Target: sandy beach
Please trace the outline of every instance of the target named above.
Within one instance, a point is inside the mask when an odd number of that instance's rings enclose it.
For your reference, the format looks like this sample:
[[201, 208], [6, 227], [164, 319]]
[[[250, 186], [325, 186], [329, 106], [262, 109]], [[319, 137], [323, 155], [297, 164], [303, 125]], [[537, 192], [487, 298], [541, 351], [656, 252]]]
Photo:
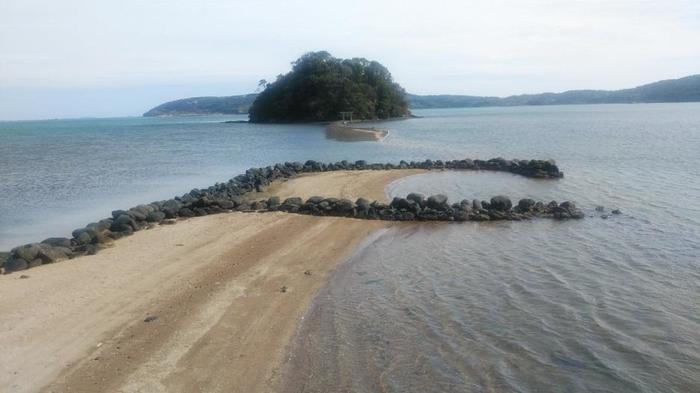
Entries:
[[[117, 241], [113, 246], [97, 254], [0, 277], [0, 348], [0, 386], [7, 392], [115, 392], [271, 392], [287, 352], [287, 347], [314, 296], [338, 263], [346, 259], [367, 236], [390, 225], [386, 222], [275, 213], [229, 213], [189, 219], [174, 225], [163, 225]], [[273, 194], [283, 197], [316, 195], [353, 198], [361, 196], [385, 200], [384, 187], [392, 181], [421, 171], [370, 171], [330, 172], [303, 176], [271, 186], [265, 193], [253, 194], [253, 198]]]

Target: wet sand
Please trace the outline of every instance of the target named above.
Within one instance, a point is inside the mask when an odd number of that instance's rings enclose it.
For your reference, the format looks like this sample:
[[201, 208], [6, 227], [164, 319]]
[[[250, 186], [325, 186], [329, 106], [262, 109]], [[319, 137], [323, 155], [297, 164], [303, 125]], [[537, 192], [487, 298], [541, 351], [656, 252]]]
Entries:
[[326, 128], [326, 134], [327, 138], [348, 142], [359, 141], [382, 141], [388, 134], [388, 130], [382, 129], [347, 126], [339, 122], [329, 124]]
[[[367, 235], [392, 224], [384, 222], [275, 213], [229, 213], [189, 219], [174, 225], [157, 227], [117, 241], [114, 246], [97, 254], [0, 277], [0, 386], [7, 392], [84, 392], [107, 391], [132, 392], [269, 392], [275, 384], [292, 338], [311, 301], [338, 263], [346, 259]], [[361, 196], [385, 200], [384, 187], [391, 181], [418, 171], [353, 171], [313, 174], [273, 185], [268, 192], [284, 197], [317, 195], [352, 198]]]

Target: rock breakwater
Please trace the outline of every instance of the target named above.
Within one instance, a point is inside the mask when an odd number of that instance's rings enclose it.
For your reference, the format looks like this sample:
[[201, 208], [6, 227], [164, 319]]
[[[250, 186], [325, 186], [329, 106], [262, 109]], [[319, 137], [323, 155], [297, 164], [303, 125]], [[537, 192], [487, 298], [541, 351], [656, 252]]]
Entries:
[[397, 164], [368, 163], [364, 161], [327, 163], [313, 161], [278, 164], [262, 168], [252, 168], [225, 183], [219, 183], [206, 189], [195, 189], [179, 197], [133, 207], [127, 210], [114, 210], [111, 216], [73, 231], [71, 238], [50, 238], [38, 243], [27, 244], [12, 249], [9, 254], [1, 255], [0, 261], [5, 274], [80, 256], [93, 254], [112, 241], [158, 224], [173, 223], [176, 218], [208, 215], [230, 211], [281, 211], [293, 213], [404, 221], [418, 220], [425, 221], [456, 221], [519, 220], [533, 217], [572, 218], [582, 218], [583, 214], [570, 202], [545, 204], [526, 199], [520, 200], [514, 208], [510, 198], [502, 196], [493, 197], [490, 201], [465, 200], [450, 205], [444, 195], [434, 195], [427, 198], [419, 194], [411, 194], [404, 198], [396, 198], [389, 204], [359, 198], [355, 201], [334, 198], [312, 197], [304, 201], [300, 198], [288, 198], [282, 201], [277, 197], [255, 201], [250, 199], [250, 193], [263, 190], [274, 181], [288, 179], [304, 173], [357, 170], [389, 170], [412, 169], [437, 170], [487, 170], [508, 172], [532, 178], [549, 179], [562, 178], [563, 174], [553, 161], [533, 160], [508, 160], [496, 158], [488, 160], [448, 160], [402, 161]]

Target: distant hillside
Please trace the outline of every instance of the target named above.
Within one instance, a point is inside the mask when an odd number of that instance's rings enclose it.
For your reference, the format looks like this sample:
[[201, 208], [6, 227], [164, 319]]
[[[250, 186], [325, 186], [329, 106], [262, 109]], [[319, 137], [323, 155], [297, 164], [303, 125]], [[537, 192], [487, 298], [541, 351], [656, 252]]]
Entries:
[[[529, 94], [510, 96], [505, 98], [455, 95], [420, 95], [406, 94], [410, 109], [501, 106], [538, 105], [595, 104], [612, 103], [647, 103], [670, 102], [700, 102], [700, 74], [677, 79], [656, 82], [629, 89], [611, 91], [601, 90], [575, 90], [558, 93]], [[234, 114], [245, 113], [258, 95], [249, 94], [229, 97], [204, 97], [190, 98], [169, 102], [152, 109], [143, 115], [148, 116], [207, 114]]]
[[142, 115], [147, 117], [160, 116], [192, 115], [211, 114], [246, 114], [248, 110], [257, 96], [257, 94], [242, 95], [223, 97], [196, 97], [181, 99], [164, 103], [150, 110]]
[[598, 90], [575, 90], [558, 93], [549, 93], [516, 95], [503, 98], [495, 97], [464, 96], [456, 95], [408, 95], [409, 106], [413, 109], [463, 107], [541, 105], [593, 104], [614, 103], [644, 103], [667, 102], [689, 102], [700, 101], [700, 75], [694, 75], [683, 78], [656, 82], [629, 89], [612, 91]]

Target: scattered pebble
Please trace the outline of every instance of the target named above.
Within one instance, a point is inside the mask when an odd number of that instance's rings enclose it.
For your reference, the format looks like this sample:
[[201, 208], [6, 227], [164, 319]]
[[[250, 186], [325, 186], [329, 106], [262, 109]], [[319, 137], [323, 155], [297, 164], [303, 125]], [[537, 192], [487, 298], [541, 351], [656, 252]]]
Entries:
[[621, 211], [619, 209], [615, 209], [610, 213], [617, 215], [621, 214]]
[[605, 214], [600, 217], [603, 219], [608, 219], [610, 216], [606, 214]]
[[158, 316], [152, 315], [151, 315], [143, 319], [145, 320], [143, 321], [147, 323], [152, 322], [158, 319]]
[[287, 286], [283, 286], [280, 288], [280, 292], [284, 293], [287, 292], [287, 288], [288, 290]]
[[22, 279], [27, 279], [31, 277], [27, 275], [26, 275], [20, 275], [19, 278]]
[[177, 243], [176, 245], [175, 243], [175, 246], [179, 246], [180, 247], [185, 245], [181, 243]]
[[595, 209], [595, 211], [601, 212], [604, 211], [604, 207], [602, 206], [596, 206]]
[[100, 347], [103, 345], [103, 344], [104, 343], [100, 342], [96, 345], [98, 349]]
[[307, 271], [304, 271], [304, 274], [308, 276], [311, 276], [312, 274], [313, 273], [309, 270], [305, 270]]

